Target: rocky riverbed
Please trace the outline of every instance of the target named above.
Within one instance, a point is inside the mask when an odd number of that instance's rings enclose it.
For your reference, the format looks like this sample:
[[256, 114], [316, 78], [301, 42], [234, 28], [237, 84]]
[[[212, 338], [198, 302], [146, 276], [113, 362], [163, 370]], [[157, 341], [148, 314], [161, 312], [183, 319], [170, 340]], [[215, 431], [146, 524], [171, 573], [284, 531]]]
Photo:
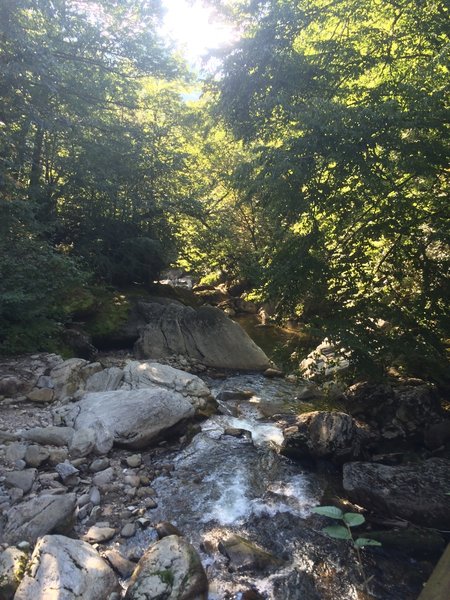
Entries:
[[[306, 382], [260, 374], [218, 373], [179, 356], [161, 362], [136, 360], [131, 356], [104, 356], [96, 362], [42, 354], [4, 362], [1, 367], [0, 451], [3, 468], [0, 484], [2, 519], [0, 571], [0, 596], [6, 599], [34, 600], [39, 597], [115, 599], [165, 598], [299, 600], [324, 600], [378, 598], [384, 600], [415, 600], [445, 542], [439, 530], [448, 527], [450, 482], [447, 458], [426, 451], [421, 467], [395, 465], [395, 455], [373, 462], [381, 437], [417, 432], [420, 420], [439, 416], [430, 391], [413, 392], [422, 398], [421, 409], [404, 417], [404, 405], [411, 400], [412, 385], [383, 394], [395, 416], [388, 430], [377, 425], [376, 412], [365, 422], [341, 411], [329, 411], [319, 388]], [[370, 578], [370, 596], [363, 590], [361, 568], [350, 543], [329, 538], [322, 530], [330, 520], [312, 513], [312, 507], [329, 502], [366, 515], [368, 526], [363, 535], [384, 534], [383, 547], [363, 550], [364, 573]], [[390, 535], [394, 530], [408, 536], [426, 535], [416, 548]], [[350, 390], [347, 401], [356, 405], [361, 388]], [[420, 506], [411, 499], [411, 481], [423, 502]]]

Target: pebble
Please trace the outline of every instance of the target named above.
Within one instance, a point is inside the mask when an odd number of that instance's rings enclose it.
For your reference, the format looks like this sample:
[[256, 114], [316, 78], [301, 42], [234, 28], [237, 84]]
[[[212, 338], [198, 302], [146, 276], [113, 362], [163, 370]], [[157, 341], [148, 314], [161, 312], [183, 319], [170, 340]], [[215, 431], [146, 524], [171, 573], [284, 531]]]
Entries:
[[90, 543], [101, 543], [109, 540], [115, 535], [116, 531], [114, 528], [108, 527], [100, 527], [95, 525], [95, 526], [90, 527], [84, 536], [82, 536], [82, 539]]
[[31, 445], [27, 448], [24, 459], [27, 464], [32, 467], [38, 467], [49, 458], [49, 453], [48, 449], [38, 445]]
[[126, 462], [128, 466], [132, 468], [136, 468], [140, 466], [142, 462], [142, 458], [141, 454], [135, 454], [126, 458]]
[[144, 506], [145, 504], [146, 508], [151, 509], [157, 508], [158, 504], [153, 498], [146, 498], [144, 501]]
[[89, 498], [91, 503], [95, 506], [96, 506], [100, 505], [101, 497], [100, 491], [97, 487], [93, 487], [90, 493]]
[[120, 535], [125, 538], [127, 538], [132, 537], [135, 533], [136, 529], [134, 523], [128, 523], [123, 526], [123, 527]]
[[114, 477], [114, 471], [112, 467], [103, 470], [99, 472], [94, 475], [93, 480], [94, 485], [103, 485], [112, 481]]
[[102, 471], [108, 468], [110, 464], [110, 463], [109, 459], [105, 458], [98, 458], [93, 461], [88, 469], [92, 472], [97, 472]]
[[117, 572], [124, 578], [128, 578], [132, 573], [137, 565], [133, 562], [128, 560], [123, 556], [122, 556], [118, 550], [114, 549], [108, 549], [103, 555]]
[[21, 550], [26, 551], [30, 550], [31, 545], [30, 544], [28, 541], [24, 540], [15, 545], [17, 548]]
[[140, 480], [140, 476], [136, 475], [126, 475], [124, 478], [124, 482], [128, 485], [135, 488], [139, 487], [141, 482]]

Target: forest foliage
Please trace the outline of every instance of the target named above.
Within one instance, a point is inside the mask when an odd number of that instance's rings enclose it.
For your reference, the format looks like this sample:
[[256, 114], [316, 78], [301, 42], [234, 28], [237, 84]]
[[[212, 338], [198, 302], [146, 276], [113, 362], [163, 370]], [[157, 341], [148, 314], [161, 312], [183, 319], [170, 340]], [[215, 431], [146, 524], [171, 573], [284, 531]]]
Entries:
[[[184, 95], [195, 78], [159, 36], [161, 9], [156, 1], [112, 0], [83, 1], [5, 0], [0, 9], [0, 334], [5, 352], [46, 346], [38, 323], [51, 327], [71, 317], [62, 313], [63, 299], [90, 279], [117, 286], [154, 281], [163, 268], [174, 263], [199, 276], [220, 270], [233, 280], [246, 280], [253, 289], [253, 297], [276, 306], [275, 319], [294, 316], [315, 331], [344, 342], [363, 361], [384, 365], [405, 364], [416, 373], [440, 364], [448, 337], [449, 191], [449, 7], [440, 0], [210, 0], [209, 4], [240, 29], [239, 41], [216, 58], [217, 70], [203, 84], [203, 96], [196, 102], [187, 102]], [[38, 326], [34, 341], [26, 341], [20, 332]]]

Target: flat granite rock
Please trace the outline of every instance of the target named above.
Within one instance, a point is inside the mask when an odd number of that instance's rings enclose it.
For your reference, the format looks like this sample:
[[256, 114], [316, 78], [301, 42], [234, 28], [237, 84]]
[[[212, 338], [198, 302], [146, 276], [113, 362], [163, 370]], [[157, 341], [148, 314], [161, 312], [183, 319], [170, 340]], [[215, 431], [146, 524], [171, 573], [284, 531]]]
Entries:
[[62, 495], [44, 495], [31, 499], [12, 508], [6, 513], [6, 524], [4, 530], [4, 540], [9, 544], [13, 545], [23, 540], [33, 543], [40, 537], [49, 533], [68, 533], [72, 528], [76, 503], [76, 495], [71, 493]]
[[16, 592], [15, 600], [57, 600], [107, 600], [112, 593], [120, 590], [116, 576], [111, 568], [90, 545], [85, 542], [68, 538], [60, 535], [48, 535], [39, 539], [33, 553], [25, 575]]

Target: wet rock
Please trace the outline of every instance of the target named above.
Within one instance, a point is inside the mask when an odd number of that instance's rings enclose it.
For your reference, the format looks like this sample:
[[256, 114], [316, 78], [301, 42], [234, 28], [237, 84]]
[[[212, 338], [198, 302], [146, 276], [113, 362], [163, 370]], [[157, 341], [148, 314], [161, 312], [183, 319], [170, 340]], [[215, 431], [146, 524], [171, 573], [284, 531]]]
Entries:
[[91, 543], [101, 543], [109, 540], [115, 535], [116, 531], [114, 528], [109, 527], [91, 526], [84, 536], [82, 536], [84, 541]]
[[123, 378], [124, 374], [123, 370], [117, 367], [111, 367], [93, 374], [89, 377], [86, 383], [85, 390], [87, 392], [96, 392], [117, 390]]
[[171, 523], [167, 521], [162, 521], [155, 526], [156, 531], [158, 535], [159, 539], [172, 535], [174, 535], [182, 537], [182, 532], [175, 526]]
[[28, 466], [35, 467], [39, 467], [43, 463], [49, 458], [49, 453], [48, 449], [38, 445], [31, 445], [27, 448], [24, 459]]
[[271, 554], [260, 548], [249, 540], [237, 535], [232, 535], [224, 540], [220, 541], [218, 547], [220, 552], [230, 560], [230, 567], [237, 571], [254, 570], [264, 570], [272, 568], [279, 567], [282, 562]]
[[37, 475], [37, 470], [33, 468], [19, 471], [13, 471], [6, 473], [5, 478], [5, 484], [10, 487], [15, 487], [21, 489], [25, 493], [30, 491], [35, 480]]
[[285, 431], [285, 439], [283, 444], [282, 453], [288, 456], [296, 458], [308, 457], [321, 458], [330, 458], [338, 462], [342, 462], [357, 457], [361, 454], [361, 448], [363, 440], [363, 433], [351, 416], [340, 412], [315, 411], [297, 416], [297, 423]]
[[157, 304], [146, 304], [146, 315], [147, 325], [141, 329], [139, 340], [135, 343], [135, 353], [142, 358], [160, 358], [180, 354], [199, 361], [206, 366], [221, 368], [259, 370], [263, 370], [270, 367], [270, 361], [264, 353], [251, 339], [238, 324], [229, 319], [221, 310], [210, 307], [193, 308], [171, 304], [164, 306]]
[[217, 396], [217, 400], [226, 402], [232, 400], [246, 400], [251, 398], [255, 393], [253, 390], [228, 389], [227, 389], [220, 391]]
[[14, 547], [10, 547], [0, 554], [0, 597], [3, 600], [12, 600], [24, 573], [28, 558], [27, 554], [19, 549]]
[[57, 496], [49, 495], [44, 495], [34, 498], [22, 503], [16, 507], [11, 508], [6, 514], [6, 524], [4, 530], [4, 539], [10, 544], [14, 544], [22, 540], [26, 540], [32, 543], [36, 541], [38, 537], [54, 532], [59, 533], [66, 533], [71, 530], [74, 518], [74, 513], [76, 506], [76, 498], [75, 494], [65, 494]]
[[431, 458], [422, 463], [405, 466], [390, 466], [378, 464], [361, 462], [347, 463], [344, 467], [343, 486], [352, 501], [372, 510], [386, 513], [391, 516], [404, 518], [416, 524], [439, 529], [450, 529], [450, 497], [446, 494], [450, 489], [450, 460], [438, 458]]
[[284, 373], [280, 370], [275, 368], [269, 368], [264, 371], [264, 376], [268, 378], [283, 377]]
[[149, 548], [141, 558], [132, 576], [130, 585], [125, 596], [126, 600], [155, 600], [159, 598], [165, 598], [165, 600], [179, 600], [183, 598], [187, 600], [207, 600], [208, 590], [208, 582], [199, 557], [194, 548], [181, 537], [172, 535], [162, 539]]
[[75, 540], [59, 535], [46, 535], [39, 540], [32, 555], [29, 567], [15, 595], [15, 600], [29, 600], [57, 598], [63, 600], [107, 600], [112, 593], [120, 589], [115, 575], [110, 567], [89, 544], [79, 540]]
[[96, 423], [100, 422], [106, 431], [114, 432], [114, 442], [130, 448], [141, 448], [156, 440], [161, 434], [180, 421], [194, 415], [195, 410], [191, 403], [180, 393], [159, 388], [151, 389], [122, 390], [99, 393], [86, 394], [83, 399], [64, 410], [64, 421], [78, 429], [89, 429]]
[[74, 433], [74, 428], [66, 427], [47, 426], [49, 427], [38, 427], [21, 432], [21, 438], [34, 442], [38, 444], [60, 446], [68, 446], [70, 443]]

